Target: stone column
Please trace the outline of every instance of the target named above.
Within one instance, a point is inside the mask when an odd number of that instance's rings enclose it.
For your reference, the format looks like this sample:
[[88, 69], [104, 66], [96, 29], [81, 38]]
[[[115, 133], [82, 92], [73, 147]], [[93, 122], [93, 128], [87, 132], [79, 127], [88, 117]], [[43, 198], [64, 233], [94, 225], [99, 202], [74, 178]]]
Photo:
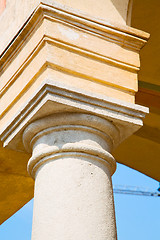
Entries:
[[[28, 167], [30, 175], [35, 179], [35, 200], [33, 230], [33, 240], [80, 240], [111, 240], [116, 239], [116, 232], [111, 181], [111, 176], [115, 170], [115, 161], [111, 154], [112, 149], [139, 129], [143, 124], [143, 120], [148, 109], [135, 104], [135, 95], [138, 89], [138, 72], [140, 67], [139, 52], [147, 41], [149, 35], [126, 25], [128, 17], [128, 0], [116, 1], [101, 0], [93, 4], [89, 0], [54, 1], [46, 0], [29, 1], [32, 7], [38, 4], [36, 8], [30, 13], [30, 17], [23, 22], [17, 32], [12, 30], [15, 36], [7, 35], [5, 42], [10, 40], [2, 51], [1, 64], [2, 71], [0, 89], [0, 136], [3, 146], [14, 150], [32, 154]], [[6, 10], [6, 14], [10, 14], [10, 10]]]
[[53, 240], [79, 240], [83, 239], [102, 240], [110, 240], [117, 239], [112, 186], [111, 177], [116, 168], [116, 161], [110, 153], [119, 137], [119, 131], [111, 122], [100, 117], [89, 114], [77, 113], [61, 113], [40, 119], [30, 124], [24, 132], [23, 136], [24, 144], [27, 150], [33, 153], [28, 165], [28, 171], [35, 180], [34, 212], [33, 221], [33, 229], [32, 240]]

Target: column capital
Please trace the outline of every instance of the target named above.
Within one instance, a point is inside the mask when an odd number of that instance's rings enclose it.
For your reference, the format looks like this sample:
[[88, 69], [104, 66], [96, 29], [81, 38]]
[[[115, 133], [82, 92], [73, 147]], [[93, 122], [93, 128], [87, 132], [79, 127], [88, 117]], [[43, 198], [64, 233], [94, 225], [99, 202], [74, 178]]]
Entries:
[[89, 114], [79, 113], [62, 113], [58, 114], [55, 114], [38, 120], [28, 125], [23, 134], [23, 141], [26, 151], [27, 151], [33, 154], [28, 164], [28, 170], [30, 174], [33, 178], [36, 171], [44, 162], [61, 158], [65, 156], [74, 156], [74, 155], [96, 160], [108, 165], [111, 175], [115, 172], [116, 166], [115, 161], [113, 157], [110, 153], [119, 141], [119, 131], [115, 125], [107, 120], [100, 117]]

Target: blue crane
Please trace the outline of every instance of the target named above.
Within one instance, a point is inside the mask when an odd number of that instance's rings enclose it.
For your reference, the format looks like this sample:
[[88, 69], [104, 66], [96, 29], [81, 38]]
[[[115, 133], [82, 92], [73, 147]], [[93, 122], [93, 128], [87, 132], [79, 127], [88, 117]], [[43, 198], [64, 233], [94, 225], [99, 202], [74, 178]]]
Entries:
[[160, 197], [160, 184], [159, 182], [159, 186], [157, 190], [155, 191], [151, 191], [151, 190], [138, 187], [123, 185], [114, 185], [113, 188], [113, 192], [117, 194], [125, 194], [134, 195], [145, 196], [156, 197]]

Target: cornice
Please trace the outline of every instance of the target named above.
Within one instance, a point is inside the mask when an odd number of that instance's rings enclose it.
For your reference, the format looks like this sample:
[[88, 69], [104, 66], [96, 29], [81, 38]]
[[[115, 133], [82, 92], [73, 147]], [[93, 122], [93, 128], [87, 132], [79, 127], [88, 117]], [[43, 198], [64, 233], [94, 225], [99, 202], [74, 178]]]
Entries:
[[43, 21], [44, 18], [49, 18], [58, 20], [68, 24], [79, 29], [81, 29], [88, 32], [106, 40], [106, 41], [110, 41], [120, 45], [121, 46], [135, 51], [139, 51], [144, 45], [149, 37], [149, 34], [142, 31], [137, 30], [127, 26], [116, 26], [109, 24], [105, 21], [96, 19], [86, 15], [77, 13], [75, 10], [67, 8], [67, 9], [62, 6], [54, 4], [52, 5], [47, 5], [41, 2], [37, 8], [33, 12], [25, 23], [21, 27], [10, 43], [2, 53], [0, 58], [0, 62], [1, 72], [3, 72], [3, 65], [6, 62], [7, 58], [17, 53], [17, 49], [24, 41], [24, 36], [28, 36], [32, 32], [33, 28], [37, 27], [36, 25]]
[[[68, 43], [62, 42], [52, 38], [49, 36], [44, 36], [38, 43], [35, 47], [34, 50], [29, 56], [21, 65], [13, 75], [8, 81], [6, 85], [4, 85], [4, 87], [0, 89], [0, 97], [4, 94], [11, 85], [15, 82], [17, 78], [21, 73], [33, 59], [36, 54], [40, 51], [45, 44], [46, 43], [50, 43], [54, 45], [58, 45], [58, 46], [69, 50], [73, 52], [76, 52], [92, 59], [95, 59], [105, 63], [107, 63], [111, 65], [135, 73], [139, 70], [139, 68], [132, 65], [130, 65], [115, 59], [101, 55], [95, 52], [88, 51], [85, 49], [72, 45]], [[107, 84], [115, 87], [119, 87], [123, 90], [126, 91], [135, 92], [135, 89], [132, 89], [130, 86], [129, 88], [121, 86], [108, 82], [107, 83]], [[100, 82], [98, 81], [102, 82], [102, 80], [95, 79], [95, 81]], [[46, 65], [49, 64], [53, 64], [46, 61]], [[77, 76], [82, 74], [78, 74], [78, 72], [75, 72]], [[89, 76], [86, 75], [85, 77], [89, 79]], [[58, 66], [59, 65], [55, 66], [58, 67]], [[107, 81], [103, 82], [106, 83], [106, 82]]]
[[[118, 128], [122, 128], [124, 130], [121, 134], [121, 141], [122, 141], [140, 128], [143, 124], [143, 119], [148, 112], [148, 108], [133, 104], [131, 104], [104, 96], [96, 94], [92, 94], [88, 92], [77, 89], [71, 87], [63, 86], [56, 82], [52, 81], [46, 79], [44, 82], [25, 105], [20, 109], [4, 127], [1, 131], [1, 139], [4, 143], [4, 145], [8, 145], [16, 136], [19, 140], [24, 128], [31, 122], [35, 120], [57, 112], [56, 108], [58, 105], [58, 112], [75, 112], [88, 113], [96, 115], [104, 118], [114, 123]], [[17, 140], [16, 139], [13, 145], [16, 144]]]
[[74, 10], [66, 10], [66, 8], [62, 7], [61, 8], [56, 6], [55, 5], [51, 6], [44, 4], [43, 5], [39, 5], [39, 7], [43, 12], [45, 17], [50, 17], [61, 20], [74, 26], [88, 31], [91, 33], [96, 34], [100, 37], [104, 37], [107, 41], [112, 41], [124, 47], [136, 50], [140, 50], [145, 44], [149, 37], [149, 34], [142, 31], [138, 31], [130, 27], [126, 26], [115, 26], [108, 23], [102, 20], [97, 19], [90, 16], [87, 16], [83, 14], [79, 14]]

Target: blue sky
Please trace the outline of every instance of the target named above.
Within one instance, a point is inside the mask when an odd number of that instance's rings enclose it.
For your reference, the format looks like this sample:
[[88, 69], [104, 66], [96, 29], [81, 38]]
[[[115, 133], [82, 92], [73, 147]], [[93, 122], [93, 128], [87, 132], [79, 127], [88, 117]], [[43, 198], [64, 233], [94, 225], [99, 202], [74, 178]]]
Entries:
[[[153, 240], [160, 239], [160, 233], [159, 235], [160, 225], [160, 197], [151, 197], [128, 195], [116, 194], [114, 195], [115, 201], [116, 215], [118, 235], [118, 240], [138, 240], [142, 239], [149, 240]], [[138, 186], [156, 191], [159, 185], [158, 182], [136, 171], [124, 166], [119, 164], [117, 170], [117, 171], [113, 177], [113, 184], [120, 184], [125, 185]]]
[[[160, 197], [148, 197], [128, 195], [115, 194], [115, 203], [117, 226], [118, 236], [118, 240], [137, 240], [142, 239], [149, 240], [160, 239], [160, 233], [159, 235], [160, 225]], [[31, 201], [26, 205], [18, 212], [11, 218], [1, 225], [0, 230], [0, 239], [7, 240], [31, 240], [32, 215], [33, 207], [33, 201]], [[158, 187], [158, 182], [136, 171], [119, 164], [118, 165], [117, 170], [113, 177], [113, 184], [124, 185], [139, 186], [143, 188], [147, 188], [155, 191]]]

